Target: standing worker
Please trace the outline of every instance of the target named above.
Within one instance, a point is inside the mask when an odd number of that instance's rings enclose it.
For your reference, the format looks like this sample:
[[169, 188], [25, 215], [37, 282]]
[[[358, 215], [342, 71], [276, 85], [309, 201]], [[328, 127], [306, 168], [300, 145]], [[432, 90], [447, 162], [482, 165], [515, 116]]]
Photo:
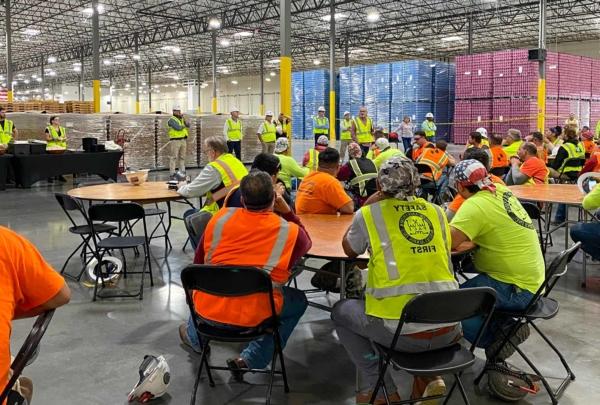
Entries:
[[47, 141], [47, 149], [55, 149], [60, 148], [65, 149], [67, 148], [67, 144], [66, 129], [60, 125], [59, 118], [58, 116], [52, 116], [50, 119], [50, 125], [46, 128], [45, 132]]
[[359, 114], [358, 117], [355, 117], [352, 123], [351, 134], [353, 141], [359, 144], [364, 155], [367, 155], [374, 140], [373, 133], [374, 131], [372, 119], [368, 116], [368, 112], [366, 107], [362, 106], [359, 110]]
[[276, 137], [279, 138], [287, 138], [286, 126], [290, 124], [292, 122], [291, 118], [285, 115], [284, 113], [280, 112], [277, 120], [275, 120], [276, 130]]
[[352, 137], [351, 132], [352, 122], [351, 115], [349, 111], [344, 111], [343, 118], [340, 122], [340, 157], [342, 162], [345, 158], [345, 157], [348, 146], [352, 141]]
[[232, 107], [230, 113], [231, 117], [226, 120], [223, 131], [225, 138], [227, 142], [229, 153], [234, 153], [237, 159], [241, 161], [241, 141], [243, 138], [243, 129], [241, 120], [239, 118], [239, 107]]
[[328, 136], [329, 132], [329, 121], [327, 117], [325, 117], [325, 109], [322, 105], [318, 109], [318, 115], [315, 117], [313, 117], [313, 132], [315, 145], [316, 147], [318, 139], [322, 134]]
[[189, 124], [184, 117], [179, 106], [175, 105], [173, 108], [173, 115], [167, 123], [168, 129], [170, 155], [169, 156], [169, 167], [171, 175], [171, 179], [177, 179], [182, 180], [185, 176], [186, 170], [185, 161], [187, 150], [187, 141]]
[[426, 114], [425, 119], [421, 125], [421, 129], [424, 131], [428, 141], [433, 142], [435, 142], [436, 131], [437, 129], [436, 125], [434, 121], [434, 117], [433, 113], [430, 112]]
[[0, 145], [8, 145], [13, 139], [13, 137], [17, 138], [18, 132], [14, 125], [13, 121], [6, 118], [6, 113], [4, 108], [0, 107]]
[[257, 132], [257, 135], [262, 147], [262, 153], [273, 153], [275, 145], [276, 137], [276, 125], [273, 121], [273, 111], [267, 111], [265, 116], [265, 120], [260, 126]]

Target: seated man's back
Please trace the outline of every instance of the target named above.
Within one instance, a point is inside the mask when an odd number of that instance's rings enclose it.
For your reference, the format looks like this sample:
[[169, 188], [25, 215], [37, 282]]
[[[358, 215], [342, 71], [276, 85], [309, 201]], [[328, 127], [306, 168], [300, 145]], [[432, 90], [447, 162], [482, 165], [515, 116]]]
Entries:
[[296, 214], [336, 214], [338, 211], [343, 214], [352, 214], [354, 210], [354, 206], [352, 200], [344, 190], [340, 182], [335, 177], [339, 170], [339, 152], [332, 148], [328, 148], [319, 154], [319, 166], [318, 171], [310, 173], [302, 182], [297, 192], [296, 201]]

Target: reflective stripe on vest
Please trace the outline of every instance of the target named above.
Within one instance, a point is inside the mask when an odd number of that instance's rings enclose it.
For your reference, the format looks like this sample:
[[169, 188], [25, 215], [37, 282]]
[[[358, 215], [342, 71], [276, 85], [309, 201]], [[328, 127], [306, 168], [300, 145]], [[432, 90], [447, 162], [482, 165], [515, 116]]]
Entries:
[[[426, 165], [432, 169], [432, 173], [423, 173], [422, 176], [430, 178], [433, 174], [433, 179], [437, 181], [441, 177], [443, 168], [448, 160], [448, 157], [446, 153], [436, 148], [437, 149], [427, 149], [424, 151], [416, 162], [418, 164], [422, 164]], [[434, 160], [434, 156], [439, 156], [438, 161]]]
[[180, 139], [184, 138], [188, 136], [188, 129], [189, 128], [185, 127], [185, 123], [183, 119], [179, 119], [178, 117], [173, 116], [169, 119], [171, 120], [175, 120], [179, 125], [183, 127], [183, 129], [181, 130], [176, 130], [173, 128], [169, 126], [168, 129], [168, 135], [170, 139]]
[[349, 183], [350, 186], [354, 186], [358, 185], [361, 198], [362, 197], [366, 197], [366, 183], [372, 179], [377, 178], [377, 173], [371, 173], [363, 174], [360, 168], [356, 159], [351, 159], [349, 162], [351, 168], [356, 177], [352, 179]]
[[362, 144], [369, 143], [373, 143], [372, 128], [372, 121], [370, 117], [367, 117], [366, 125], [359, 117], [355, 117], [354, 121], [356, 129], [356, 136], [358, 143]]
[[436, 123], [425, 120], [423, 124], [427, 128], [424, 130], [426, 137], [431, 137], [435, 135], [437, 129], [435, 124]]
[[[568, 154], [568, 156], [563, 162], [558, 171], [561, 173], [576, 172], [581, 171], [583, 167], [583, 161], [585, 158], [585, 150], [582, 146], [581, 142], [576, 145], [570, 142], [565, 142], [562, 146]], [[576, 159], [582, 159], [582, 164], [575, 166], [566, 166], [569, 162]]]
[[340, 121], [340, 140], [352, 140], [351, 133], [352, 120], [348, 120], [344, 119]]
[[[47, 141], [47, 147], [60, 147], [65, 148], [67, 147], [66, 138], [66, 131], [64, 127], [59, 127], [60, 133], [54, 128], [51, 124], [47, 129], [52, 139], [53, 140]], [[64, 140], [58, 140], [61, 136]]]
[[314, 121], [315, 125], [314, 124], [313, 130], [313, 134], [316, 135], [327, 135], [328, 133], [328, 129], [324, 128], [317, 128], [316, 126], [324, 126], [328, 123], [328, 119], [326, 117], [320, 118], [315, 116]]
[[269, 143], [277, 141], [276, 140], [276, 125], [265, 120], [264, 125], [264, 129], [261, 137], [263, 142]]
[[215, 224], [213, 232], [213, 238], [209, 249], [206, 254], [206, 262], [211, 263], [213, 254], [220, 241], [222, 236], [222, 232], [225, 224], [229, 219], [235, 212], [236, 208], [224, 208], [227, 212], [220, 217]]
[[227, 133], [228, 140], [233, 141], [237, 141], [241, 140], [242, 136], [242, 124], [240, 120], [235, 121], [231, 118], [228, 118], [227, 121], [228, 128]]
[[238, 160], [232, 155], [227, 153], [218, 157], [215, 161], [208, 163], [209, 166], [211, 166], [217, 170], [221, 176], [224, 187], [207, 193], [207, 199], [202, 210], [214, 213], [218, 211], [219, 209], [217, 202], [225, 198], [229, 191], [237, 185], [248, 172], [243, 163]]
[[11, 120], [5, 119], [4, 121], [4, 125], [0, 127], [0, 144], [8, 144], [12, 139], [13, 123]]
[[307, 166], [311, 172], [312, 170], [313, 172], [318, 170], [318, 159], [319, 153], [316, 149], [312, 148], [308, 151], [309, 155], [309, 159], [307, 163]]

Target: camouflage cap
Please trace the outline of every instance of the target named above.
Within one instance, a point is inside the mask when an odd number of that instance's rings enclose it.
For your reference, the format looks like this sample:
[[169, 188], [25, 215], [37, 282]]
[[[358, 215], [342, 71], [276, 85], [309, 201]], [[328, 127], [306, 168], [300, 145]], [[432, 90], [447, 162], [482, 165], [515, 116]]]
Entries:
[[421, 183], [418, 171], [411, 160], [403, 156], [396, 155], [387, 160], [381, 166], [378, 175], [378, 180], [382, 191], [386, 194], [402, 200], [407, 200], [415, 195], [416, 190]]

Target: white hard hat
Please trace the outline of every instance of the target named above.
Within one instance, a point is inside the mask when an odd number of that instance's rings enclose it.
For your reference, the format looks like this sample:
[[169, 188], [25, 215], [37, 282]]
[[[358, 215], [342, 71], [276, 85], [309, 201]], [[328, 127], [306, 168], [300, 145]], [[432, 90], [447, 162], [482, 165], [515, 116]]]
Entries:
[[271, 111], [267, 111], [265, 114], [265, 116], [273, 116], [273, 112]]
[[236, 106], [235, 106], [230, 109], [230, 113], [233, 112], [238, 112], [240, 111], [238, 107]]
[[145, 403], [153, 399], [160, 397], [165, 394], [170, 382], [170, 370], [168, 364], [163, 356], [156, 357], [151, 355], [146, 355], [139, 368], [139, 380], [130, 393], [128, 397], [129, 402], [136, 400], [142, 403]]
[[318, 108], [318, 112], [324, 112], [326, 111], [324, 106], [319, 106]]
[[173, 106], [172, 110], [175, 111], [181, 111], [181, 109], [180, 105], [177, 104]]
[[343, 114], [343, 116], [352, 114], [349, 112], [351, 111], [345, 111]]
[[486, 129], [482, 127], [479, 128], [475, 131], [479, 133], [480, 133], [482, 137], [486, 139], [488, 138], [488, 134]]
[[428, 118], [434, 118], [434, 117], [433, 113], [429, 112], [430, 113], [427, 113], [425, 117]]
[[384, 138], [378, 138], [375, 142], [375, 144], [379, 150], [383, 150], [389, 147], [390, 146], [389, 143], [388, 139]]

